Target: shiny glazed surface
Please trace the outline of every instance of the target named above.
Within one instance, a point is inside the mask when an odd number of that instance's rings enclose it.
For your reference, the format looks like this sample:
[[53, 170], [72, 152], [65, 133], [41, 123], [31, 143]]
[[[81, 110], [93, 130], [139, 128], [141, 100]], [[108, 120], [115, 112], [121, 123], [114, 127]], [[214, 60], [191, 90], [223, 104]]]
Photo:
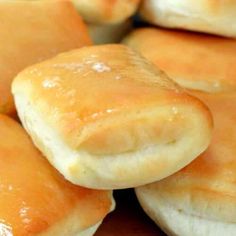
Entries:
[[9, 236], [13, 235], [18, 236], [34, 235], [45, 231], [53, 225], [60, 222], [60, 220], [72, 212], [75, 208], [79, 208], [78, 215], [78, 223], [83, 229], [101, 220], [109, 210], [111, 205], [111, 201], [109, 197], [108, 191], [103, 191], [91, 190], [70, 184], [53, 168], [49, 164], [36, 149], [32, 144], [30, 140], [20, 125], [6, 116], [0, 115], [0, 210], [0, 235]]
[[138, 51], [145, 57], [167, 73], [172, 79], [176, 81], [182, 86], [191, 89], [198, 89], [202, 91], [214, 92], [225, 91], [236, 91], [236, 75], [234, 66], [236, 63], [236, 41], [233, 39], [229, 39], [215, 36], [211, 36], [203, 34], [172, 30], [167, 30], [148, 27], [135, 30], [123, 40], [125, 44]]
[[[198, 102], [184, 92], [160, 71], [152, 65], [148, 63], [134, 52], [126, 47], [119, 45], [105, 45], [107, 46], [86, 47], [63, 54], [23, 71], [16, 79], [13, 86], [14, 93], [17, 93], [17, 84], [21, 84], [20, 93], [29, 94], [31, 103], [44, 116], [48, 123], [62, 134], [70, 146], [77, 148], [83, 139], [87, 139], [87, 135], [99, 122], [108, 119], [112, 119], [118, 115], [122, 116], [119, 121], [127, 119], [124, 124], [127, 124], [128, 115], [132, 112], [138, 113], [152, 106], [156, 107], [160, 106], [171, 105], [175, 110], [175, 105], [193, 103], [198, 106]], [[115, 120], [111, 125], [115, 126], [114, 122], [119, 123]], [[126, 129], [133, 126], [132, 123]], [[118, 128], [122, 124], [117, 124]]]
[[11, 114], [15, 112], [14, 102], [10, 91], [12, 81], [16, 74], [28, 66], [51, 57], [59, 53], [83, 46], [91, 44], [86, 27], [82, 20], [78, 15], [72, 4], [68, 1], [0, 1], [0, 96], [0, 113]]

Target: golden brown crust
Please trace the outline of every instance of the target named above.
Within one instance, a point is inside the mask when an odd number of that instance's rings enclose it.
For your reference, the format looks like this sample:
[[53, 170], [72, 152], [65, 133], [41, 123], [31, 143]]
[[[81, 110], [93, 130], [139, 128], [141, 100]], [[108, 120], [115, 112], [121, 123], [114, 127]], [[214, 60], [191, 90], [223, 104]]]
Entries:
[[179, 31], [174, 31], [151, 28], [144, 28], [133, 31], [124, 41], [124, 43], [138, 51], [144, 56], [166, 72], [169, 76], [181, 85], [188, 88], [201, 90], [210, 92], [229, 91], [236, 91], [236, 73], [234, 66], [236, 63], [236, 40], [193, 33], [187, 33]]
[[115, 24], [120, 23], [126, 20], [135, 13], [137, 9], [140, 2], [140, 0], [95, 0], [91, 1], [83, 0], [73, 0], [74, 3], [81, 16], [89, 23], [98, 24]]
[[[143, 109], [153, 105], [158, 106], [170, 104], [187, 103], [192, 103], [205, 113], [205, 108], [194, 99], [189, 96], [179, 87], [175, 84], [163, 73], [142, 58], [137, 57], [136, 53], [124, 46], [120, 45], [108, 45], [100, 46], [86, 47], [63, 54], [35, 66], [29, 68], [24, 71], [15, 79], [13, 89], [17, 93], [18, 88], [28, 94], [32, 103], [45, 118], [64, 138], [65, 142], [73, 148], [79, 148], [82, 142], [87, 140], [88, 136], [81, 131], [86, 132], [85, 127], [90, 127], [88, 130], [92, 129], [92, 125], [98, 123], [102, 119], [104, 119], [135, 110], [138, 108]], [[99, 137], [95, 143], [99, 144]]]
[[150, 185], [143, 188], [149, 188], [155, 194], [162, 198], [168, 206], [185, 214], [199, 217], [206, 220], [221, 221], [221, 222], [236, 223], [236, 190], [235, 186], [236, 178], [236, 162], [235, 158], [236, 152], [236, 128], [235, 124], [236, 118], [236, 93], [220, 94], [206, 94], [198, 92], [191, 92], [197, 96], [209, 106], [213, 114], [215, 127], [213, 134], [212, 142], [207, 150], [189, 165], [177, 173], [159, 182]]
[[14, 77], [21, 70], [30, 65], [48, 58], [55, 55], [60, 52], [90, 44], [91, 42], [88, 35], [86, 27], [72, 5], [69, 1], [1, 1], [0, 4], [0, 65], [0, 113], [12, 114], [15, 110], [12, 96], [10, 92], [11, 82]]
[[[206, 107], [197, 99], [187, 94], [162, 72], [132, 50], [122, 45], [103, 45], [83, 48], [59, 55], [52, 59], [28, 68], [18, 75], [13, 84], [13, 91], [21, 120], [36, 144], [54, 166], [58, 169], [70, 180], [75, 183], [92, 188], [122, 188], [135, 186], [154, 181], [164, 177], [178, 170], [188, 163], [206, 148], [210, 141], [212, 125], [211, 115]], [[200, 136], [199, 130], [203, 130]]]
[[65, 220], [70, 225], [70, 221], [75, 220], [71, 222], [71, 226], [75, 231], [69, 229], [65, 232], [72, 232], [68, 235], [75, 235], [75, 233], [83, 230], [101, 221], [110, 210], [112, 205], [111, 195], [110, 191], [103, 191], [91, 190], [76, 186], [68, 182], [53, 168], [49, 164], [32, 144], [29, 138], [21, 126], [11, 119], [3, 115], [0, 115], [0, 183], [1, 187], [0, 206], [1, 233], [4, 235], [33, 235], [45, 232], [56, 226], [61, 230], [65, 230], [63, 226]]

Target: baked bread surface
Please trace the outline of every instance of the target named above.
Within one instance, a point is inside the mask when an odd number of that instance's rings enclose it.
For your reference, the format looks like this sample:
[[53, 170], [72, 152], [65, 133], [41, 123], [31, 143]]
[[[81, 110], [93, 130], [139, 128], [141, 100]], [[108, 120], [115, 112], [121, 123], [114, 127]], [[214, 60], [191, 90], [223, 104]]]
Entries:
[[206, 106], [197, 99], [187, 94], [161, 71], [130, 49], [121, 45], [105, 45], [101, 46], [86, 47], [63, 54], [45, 62], [28, 68], [18, 75], [14, 81], [12, 89], [20, 118], [35, 143], [57, 169], [69, 180], [80, 185], [93, 188], [120, 188], [131, 187], [151, 182], [167, 176], [189, 163], [207, 147], [210, 141], [212, 125], [211, 115]]
[[0, 232], [1, 235], [7, 235], [26, 236], [31, 235], [56, 236], [92, 235], [103, 219], [113, 208], [112, 191], [92, 190], [73, 185], [64, 179], [47, 161], [42, 155], [33, 145], [29, 137], [20, 125], [10, 118], [4, 115], [0, 115], [0, 184], [1, 188], [0, 201], [0, 219], [1, 223]]
[[86, 45], [90, 45], [91, 41], [88, 35], [87, 29], [82, 20], [78, 15], [72, 4], [68, 1], [11, 1], [5, 0], [0, 2], [0, 88], [0, 113], [11, 114], [15, 113], [15, 108], [13, 98], [10, 89], [13, 78], [23, 69], [28, 66], [39, 62], [54, 56], [59, 53]]
[[167, 73], [170, 77], [182, 86], [189, 89], [193, 89], [212, 93], [224, 91], [236, 91], [236, 73], [235, 69], [236, 61], [236, 40], [202, 34], [160, 29], [150, 27], [135, 30], [128, 35], [122, 42], [140, 53], [145, 57]]

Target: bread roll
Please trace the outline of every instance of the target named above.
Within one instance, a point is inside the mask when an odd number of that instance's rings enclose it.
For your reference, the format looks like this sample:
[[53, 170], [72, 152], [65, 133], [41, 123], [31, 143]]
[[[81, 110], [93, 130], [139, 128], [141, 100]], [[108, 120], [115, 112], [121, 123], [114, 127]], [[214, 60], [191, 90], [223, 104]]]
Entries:
[[236, 188], [235, 184], [236, 180], [236, 117], [236, 93], [230, 93], [208, 94], [193, 92], [209, 106], [213, 114], [215, 128], [213, 132], [213, 140], [206, 152], [201, 155], [189, 165], [177, 173], [161, 181], [152, 184], [137, 188], [136, 191], [138, 198], [145, 211], [168, 235], [190, 236], [229, 236], [236, 235]]
[[68, 1], [11, 1], [5, 0], [0, 2], [0, 40], [1, 38], [0, 48], [0, 113], [10, 114], [14, 113], [15, 109], [12, 96], [10, 90], [12, 79], [25, 67], [56, 55], [57, 53], [91, 44], [86, 27], [77, 13], [72, 4]]
[[106, 45], [100, 46], [86, 47], [63, 54], [45, 62], [28, 68], [18, 75], [14, 81], [12, 87], [19, 116], [37, 146], [46, 156], [49, 160], [67, 179], [76, 184], [92, 188], [105, 189], [114, 189], [131, 187], [149, 183], [167, 176], [178, 170], [190, 162], [197, 156], [206, 149], [210, 141], [212, 126], [211, 116], [207, 108], [198, 100], [188, 95], [163, 73], [143, 58], [127, 47], [120, 45]]
[[137, 9], [140, 2], [140, 0], [95, 0], [91, 1], [85, 0], [72, 0], [81, 16], [84, 18], [87, 23], [98, 24], [117, 24], [121, 23], [125, 21], [136, 12]]
[[0, 187], [1, 191], [0, 198], [0, 222], [0, 235], [5, 236], [11, 235], [24, 236], [32, 235], [53, 236], [75, 236], [73, 235], [84, 236], [93, 235], [99, 225], [105, 216], [113, 209], [114, 205], [111, 191], [91, 190], [73, 185], [65, 180], [46, 160], [41, 154], [33, 145], [26, 133], [20, 125], [10, 118], [4, 115], [0, 115]]
[[187, 33], [179, 31], [174, 31], [151, 28], [143, 28], [134, 31], [123, 40], [125, 44], [140, 52], [144, 56], [160, 68], [164, 70], [170, 77], [181, 85], [186, 88], [209, 92], [236, 91], [236, 72], [235, 68], [236, 62], [236, 40], [194, 33]]
[[142, 17], [149, 22], [158, 25], [171, 28], [177, 28], [209, 33], [225, 36], [232, 37], [236, 37], [236, 0], [226, 0], [222, 1], [218, 0], [143, 0], [140, 12]]

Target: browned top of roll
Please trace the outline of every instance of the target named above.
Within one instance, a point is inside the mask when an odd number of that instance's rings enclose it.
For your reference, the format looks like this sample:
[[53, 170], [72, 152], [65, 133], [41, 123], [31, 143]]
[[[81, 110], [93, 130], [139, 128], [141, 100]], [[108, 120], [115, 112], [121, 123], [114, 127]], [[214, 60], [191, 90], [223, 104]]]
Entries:
[[11, 113], [15, 111], [13, 100], [10, 90], [11, 82], [14, 77], [19, 72], [27, 66], [43, 60], [55, 55], [60, 52], [90, 44], [90, 40], [87, 31], [86, 27], [77, 13], [72, 4], [68, 1], [1, 1], [0, 4], [0, 84], [0, 113]]
[[201, 34], [177, 31], [152, 28], [144, 28], [133, 31], [123, 42], [138, 51], [144, 56], [166, 72], [170, 77], [184, 87], [210, 92], [229, 91], [236, 91], [236, 72], [235, 68], [236, 62], [236, 40]]

